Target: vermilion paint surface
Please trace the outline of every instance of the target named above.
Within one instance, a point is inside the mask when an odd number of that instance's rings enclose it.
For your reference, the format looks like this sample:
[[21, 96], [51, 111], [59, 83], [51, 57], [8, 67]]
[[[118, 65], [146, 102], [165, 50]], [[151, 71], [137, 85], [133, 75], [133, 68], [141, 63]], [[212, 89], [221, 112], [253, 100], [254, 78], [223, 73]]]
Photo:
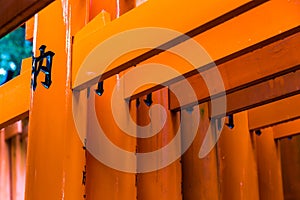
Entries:
[[[45, 89], [40, 83], [44, 78], [42, 72], [38, 78], [38, 85], [35, 92], [32, 92], [30, 112], [29, 140], [27, 164], [26, 187], [25, 199], [31, 200], [78, 199], [83, 199], [84, 191], [84, 187], [82, 184], [82, 171], [84, 170], [85, 156], [82, 146], [83, 146], [76, 132], [72, 117], [72, 93], [70, 85], [71, 81], [71, 67], [70, 63], [71, 53], [71, 35], [77, 32], [85, 23], [85, 1], [73, 0], [71, 1], [55, 1], [45, 9], [38, 14], [35, 21], [37, 29], [34, 30], [34, 38], [35, 56], [39, 55], [38, 48], [42, 45], [47, 45], [46, 51], [53, 51], [55, 54], [53, 61], [52, 78], [53, 83], [49, 89]], [[72, 11], [72, 18], [76, 20], [76, 25], [70, 20], [71, 14]]]

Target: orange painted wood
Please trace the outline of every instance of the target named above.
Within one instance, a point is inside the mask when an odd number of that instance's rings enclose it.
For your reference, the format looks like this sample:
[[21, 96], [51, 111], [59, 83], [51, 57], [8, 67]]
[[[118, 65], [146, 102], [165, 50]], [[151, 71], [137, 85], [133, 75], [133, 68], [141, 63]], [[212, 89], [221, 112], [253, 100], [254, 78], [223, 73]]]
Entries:
[[23, 122], [19, 121], [15, 123], [8, 126], [1, 130], [0, 135], [1, 144], [0, 145], [0, 155], [1, 159], [0, 170], [0, 199], [10, 199], [19, 200], [24, 199], [25, 184], [26, 164], [27, 139], [27, 137], [23, 137], [23, 134], [26, 135], [26, 129], [22, 129], [22, 123]]
[[98, 0], [91, 0], [90, 3], [90, 17], [89, 15], [90, 20], [94, 18], [96, 16], [103, 10], [107, 12], [111, 15], [112, 20], [117, 18], [135, 7], [135, 0], [106, 0], [102, 1]]
[[248, 111], [249, 123], [249, 130], [252, 131], [272, 126], [278, 124], [297, 119], [300, 117], [300, 110], [296, 105], [299, 103], [300, 99], [300, 95], [297, 95], [277, 101], [255, 108], [251, 109]]
[[274, 139], [278, 139], [286, 137], [291, 137], [295, 135], [300, 134], [300, 119], [295, 119], [297, 120], [294, 120], [280, 124], [276, 125], [272, 127], [273, 131], [273, 135]]
[[[79, 90], [86, 87], [86, 82], [95, 83], [100, 77], [103, 80], [162, 52], [162, 50], [156, 49], [143, 48], [138, 50], [127, 53], [121, 56], [108, 66], [104, 63], [109, 57], [109, 55], [104, 55], [107, 51], [98, 45], [112, 36], [125, 31], [147, 27], [157, 27], [174, 30], [181, 33], [185, 33], [192, 37], [206, 31], [255, 7], [265, 2], [264, 0], [252, 1], [243, 0], [235, 1], [229, 1], [223, 5], [218, 0], [210, 1], [205, 3], [197, 1], [190, 1], [189, 4], [183, 4], [179, 1], [159, 1], [156, 0], [147, 2], [124, 15], [103, 28], [92, 32], [84, 38], [74, 39], [73, 76], [75, 78], [79, 72], [81, 74], [80, 79], [73, 79], [72, 85], [73, 89]], [[153, 41], [154, 48], [163, 45], [170, 48], [184, 41], [181, 34], [174, 35], [170, 34], [161, 37], [156, 37]], [[98, 59], [98, 54], [102, 55], [103, 59], [101, 60]], [[94, 73], [87, 73], [87, 71], [93, 71]], [[94, 54], [90, 54], [93, 49]], [[156, 14], [152, 15], [154, 11]], [[81, 40], [78, 42], [75, 40]]]
[[[169, 199], [176, 200], [182, 200], [182, 191], [181, 184], [182, 180], [180, 159], [178, 159], [168, 166], [164, 168], [152, 172], [146, 173], [141, 173], [137, 174], [137, 199], [140, 200], [154, 200], [152, 199], [161, 200]], [[166, 88], [162, 90], [157, 91], [152, 94], [154, 104], [161, 104], [167, 112], [167, 119], [165, 124], [161, 131], [155, 135], [149, 138], [137, 138], [137, 152], [141, 153], [150, 152], [154, 151], [161, 148], [166, 145], [172, 140], [176, 133], [179, 127], [180, 120], [179, 113], [173, 113], [167, 110], [167, 96], [168, 92]], [[152, 117], [152, 122], [161, 120], [161, 115], [155, 115], [149, 111], [149, 107], [145, 105], [141, 97], [141, 102], [140, 106], [137, 110], [137, 124], [145, 126], [150, 122], [149, 113]], [[160, 162], [160, 160], [153, 160], [153, 162]], [[137, 160], [138, 166], [140, 165], [139, 160]], [[141, 134], [147, 134], [146, 132]]]
[[12, 188], [11, 189], [11, 193], [12, 199], [17, 200], [19, 200], [24, 199], [25, 191], [25, 185], [26, 165], [26, 159], [27, 145], [27, 141], [26, 139], [22, 139], [21, 135], [16, 135], [15, 137], [11, 138], [10, 143], [10, 155], [11, 163], [10, 167], [11, 173], [11, 179], [12, 183], [11, 184]]
[[[193, 38], [207, 53], [211, 59], [204, 59], [201, 53], [196, 53], [195, 48], [189, 49], [189, 45], [181, 47], [184, 43], [178, 45], [173, 49], [178, 48], [183, 52], [188, 52], [186, 56], [171, 56], [164, 52], [149, 59], [139, 64], [152, 63], [157, 63], [164, 64], [178, 71], [178, 73], [188, 77], [198, 73], [195, 69], [196, 67], [200, 72], [206, 71], [214, 65], [207, 64], [213, 61], [218, 65], [263, 47], [266, 45], [282, 39], [291, 34], [299, 31], [299, 25], [300, 17], [298, 4], [294, 2], [292, 3], [285, 1], [276, 0], [274, 1], [269, 1], [238, 16], [202, 33], [201, 33]], [[145, 85], [132, 94], [128, 93], [125, 93], [125, 99], [132, 99], [137, 97], [159, 89], [164, 85], [168, 85], [183, 79], [177, 75], [171, 76], [169, 73], [169, 76], [165, 75], [160, 81], [164, 84]], [[192, 55], [198, 54], [199, 59], [201, 54], [202, 62], [195, 66], [187, 62], [186, 58], [190, 57], [189, 52], [193, 52]], [[282, 21], [281, 13], [273, 11], [280, 10], [289, 15]], [[232, 69], [233, 73], [238, 70]], [[246, 69], [243, 65], [241, 69]], [[203, 84], [202, 87], [206, 88]]]
[[[223, 79], [224, 85], [228, 98], [229, 105], [228, 106], [229, 112], [235, 110], [240, 111], [244, 109], [248, 109], [249, 104], [258, 104], [280, 94], [286, 88], [281, 83], [281, 82], [285, 83], [285, 79], [289, 79], [289, 77], [276, 79], [268, 82], [267, 81], [285, 74], [296, 70], [300, 68], [300, 58], [298, 55], [298, 45], [300, 41], [300, 33], [298, 33], [281, 40], [273, 43], [249, 53], [219, 65], [218, 68]], [[205, 83], [199, 74], [188, 78], [188, 80], [193, 88], [197, 96], [198, 102], [192, 102], [190, 97], [182, 92], [182, 86], [181, 82], [170, 85], [170, 89], [182, 95], [183, 100], [182, 107], [186, 107], [207, 101], [209, 101], [209, 94]], [[170, 93], [170, 110], [178, 110], [180, 106], [173, 93]], [[251, 95], [251, 97], [245, 101], [239, 101], [239, 98], [244, 98], [244, 95], [248, 96]], [[263, 89], [264, 92], [256, 96], [256, 89]], [[247, 87], [264, 82], [266, 83], [249, 88]], [[288, 75], [296, 78], [292, 80], [297, 80], [296, 75]], [[268, 89], [273, 89], [273, 85], [275, 88], [274, 92]], [[240, 90], [245, 90], [237, 93]], [[289, 86], [294, 86], [292, 85], [286, 84]], [[290, 84], [294, 84], [292, 81]]]
[[31, 41], [33, 41], [34, 33], [34, 17], [30, 18], [30, 19], [26, 21], [25, 26], [25, 39]]
[[[37, 88], [32, 94], [30, 111], [29, 140], [26, 179], [25, 199], [30, 200], [51, 199], [83, 199], [84, 191], [84, 185], [82, 185], [82, 173], [85, 163], [85, 157], [81, 142], [75, 128], [72, 112], [72, 92], [70, 88], [71, 68], [71, 48], [70, 44], [71, 38], [85, 23], [85, 11], [85, 1], [78, 0], [64, 1], [54, 2], [39, 13], [37, 19], [37, 36], [33, 39], [36, 43], [35, 56], [39, 55], [38, 48], [43, 44], [47, 46], [46, 51], [52, 51], [56, 54], [53, 59], [52, 74], [52, 79], [53, 83], [49, 89], [45, 89], [40, 83], [44, 78], [43, 73], [39, 74]], [[73, 21], [69, 19], [72, 15]], [[73, 26], [75, 20], [77, 25]]]
[[18, 121], [15, 123], [5, 127], [5, 139], [7, 140], [19, 134], [22, 134], [23, 130], [22, 129], [22, 121], [20, 121], [22, 120]]
[[[297, 72], [292, 72], [275, 78], [252, 86], [243, 89], [226, 95], [227, 105], [226, 110], [227, 114], [232, 114], [260, 106], [265, 104], [283, 99], [300, 93], [299, 86], [300, 88], [299, 78], [300, 80], [300, 71], [295, 71]], [[221, 100], [218, 105], [222, 105], [222, 100]], [[216, 113], [216, 115], [221, 114], [223, 113]], [[218, 100], [215, 101], [218, 102]]]
[[299, 149], [300, 143], [300, 137], [299, 135], [292, 137], [292, 140], [287, 139], [287, 138], [279, 140], [280, 151], [281, 155], [282, 175], [284, 198], [285, 200], [289, 200], [300, 199], [300, 178], [299, 180], [300, 174], [300, 147]]
[[89, 152], [86, 156], [87, 161], [86, 162], [87, 166], [86, 189], [86, 198], [91, 200], [96, 199], [112, 199], [110, 200], [127, 199], [125, 200], [135, 199], [136, 195], [135, 178], [135, 174], [125, 173], [112, 169], [106, 166], [93, 157]]
[[256, 153], [257, 167], [258, 172], [259, 190], [259, 195], [260, 199], [284, 200], [283, 193], [282, 176], [281, 167], [280, 150], [278, 144], [278, 142], [274, 140], [273, 135], [273, 131], [271, 127], [266, 129], [262, 130], [262, 134], [259, 136], [253, 133], [252, 137]]
[[0, 199], [10, 199], [11, 182], [10, 177], [10, 172], [9, 149], [8, 145], [5, 140], [5, 131], [4, 129], [0, 129], [0, 172]]
[[[136, 175], [131, 173], [127, 173], [113, 169], [105, 165], [98, 160], [93, 157], [90, 153], [87, 153], [86, 162], [87, 168], [86, 191], [87, 199], [110, 199], [114, 200], [123, 199], [130, 200], [136, 198]], [[113, 88], [116, 87], [117, 81], [117, 77], [110, 77], [105, 83], [105, 93], [101, 96], [95, 96], [95, 107], [99, 123], [103, 130], [106, 135], [114, 144], [123, 149], [131, 152], [135, 152], [136, 148], [136, 138], [126, 135], [117, 125], [112, 114], [111, 105], [111, 97]], [[135, 119], [136, 114], [134, 109], [135, 105], [130, 106], [133, 110], [129, 111], [132, 113], [132, 118]], [[87, 134], [87, 146], [91, 138]], [[94, 91], [91, 91], [91, 94], [94, 95]], [[126, 161], [124, 159], [124, 164]]]
[[[131, 173], [127, 173], [113, 169], [103, 164], [87, 151], [86, 156], [86, 168], [87, 172], [86, 183], [86, 199], [126, 199], [130, 200], [136, 198], [136, 175]], [[98, 118], [98, 121], [110, 140], [119, 147], [131, 152], [135, 152], [136, 148], [136, 139], [128, 136], [117, 126], [112, 115], [111, 104], [112, 92], [114, 87], [117, 87], [117, 77], [112, 77], [105, 82], [105, 93], [100, 97], [96, 95], [95, 98], [95, 105]], [[90, 1], [90, 23], [75, 36], [75, 41], [80, 40], [90, 33], [95, 31], [95, 26], [97, 29], [101, 28], [110, 21], [110, 18], [114, 19], [118, 17], [118, 15], [127, 12], [127, 10], [132, 8], [132, 1], [94, 1]], [[136, 113], [134, 104], [130, 110], [133, 119], [135, 119]], [[116, 3], [122, 3], [122, 7], [117, 7]], [[87, 145], [90, 139], [87, 135]], [[77, 47], [75, 43], [73, 47]]]
[[[183, 155], [181, 159], [182, 167], [182, 191], [183, 199], [189, 200], [200, 199], [218, 200], [220, 195], [219, 192], [218, 167], [217, 154], [216, 147], [205, 157], [200, 159], [198, 156], [200, 148], [209, 125], [208, 110], [208, 104], [202, 104], [198, 106], [200, 110], [203, 110], [203, 114], [201, 115], [199, 128], [198, 129], [197, 134], [193, 142], [187, 151]], [[195, 109], [193, 113], [189, 113], [185, 110], [181, 112], [181, 116], [183, 120], [182, 127], [182, 131], [183, 135], [192, 133], [193, 128], [193, 124], [195, 124]]]
[[19, 26], [31, 17], [36, 13], [45, 7], [52, 2], [54, 1], [52, 0], [12, 0], [8, 1], [2, 0], [0, 2], [1, 7], [0, 10], [1, 15], [0, 22], [0, 37], [1, 37], [8, 33]]
[[246, 112], [242, 112], [234, 115], [234, 122], [235, 126], [232, 130], [227, 127], [224, 127], [217, 145], [218, 153], [218, 157], [220, 192], [220, 199], [226, 200], [229, 199], [233, 200], [248, 199], [259, 199], [259, 192], [258, 175], [256, 159], [255, 150], [252, 143], [253, 143], [251, 136], [248, 130], [248, 118]]
[[4, 84], [0, 88], [0, 108], [1, 112], [0, 119], [0, 129], [12, 124], [17, 121], [25, 118], [29, 116], [30, 98], [30, 92], [31, 70], [31, 59], [27, 58], [22, 61], [22, 65], [21, 74], [13, 79]]

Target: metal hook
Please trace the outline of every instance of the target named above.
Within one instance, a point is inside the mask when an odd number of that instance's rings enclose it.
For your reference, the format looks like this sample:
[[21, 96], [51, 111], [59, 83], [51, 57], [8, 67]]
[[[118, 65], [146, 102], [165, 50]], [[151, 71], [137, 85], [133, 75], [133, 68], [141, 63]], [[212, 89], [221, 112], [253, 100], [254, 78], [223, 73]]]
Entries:
[[140, 99], [138, 97], [136, 100], [136, 107], [138, 108], [140, 105]]
[[189, 107], [185, 109], [187, 110], [186, 111], [190, 114], [193, 112], [194, 108], [193, 107]]
[[152, 99], [152, 93], [148, 94], [145, 100], [144, 99], [145, 104], [149, 107], [151, 106], [153, 102]]
[[226, 127], [227, 126], [231, 129], [235, 128], [234, 127], [234, 121], [232, 113], [231, 115], [228, 115], [228, 123], [226, 123]]
[[255, 129], [255, 134], [258, 136], [260, 136], [262, 133], [260, 129], [256, 130]]
[[100, 82], [98, 82], [98, 85], [96, 90], [95, 91], [98, 96], [102, 96], [103, 92], [104, 94], [103, 81]]
[[217, 126], [219, 132], [222, 128], [222, 123], [221, 118], [217, 118]]

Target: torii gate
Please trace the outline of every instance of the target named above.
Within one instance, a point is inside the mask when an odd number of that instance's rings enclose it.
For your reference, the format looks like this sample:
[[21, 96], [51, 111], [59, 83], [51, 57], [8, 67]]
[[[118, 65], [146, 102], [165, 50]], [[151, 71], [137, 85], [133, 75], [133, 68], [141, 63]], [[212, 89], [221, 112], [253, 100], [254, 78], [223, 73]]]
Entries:
[[[117, 60], [103, 74], [95, 70], [91, 79], [87, 78], [76, 84], [75, 79], [84, 60], [97, 45], [113, 35], [130, 29], [154, 26], [175, 30], [188, 35], [203, 46], [216, 64], [223, 79], [227, 98], [227, 116], [243, 111], [249, 110], [246, 114], [239, 114], [235, 121], [236, 128], [232, 131], [243, 132], [254, 131], [276, 125], [273, 129], [265, 132], [274, 132], [274, 139], [298, 134], [299, 129], [295, 124], [300, 115], [295, 107], [287, 106], [287, 101], [291, 106], [298, 102], [299, 86], [299, 56], [297, 50], [300, 38], [300, 5], [295, 1], [285, 1], [281, 0], [263, 1], [229, 0], [225, 2], [218, 0], [206, 2], [192, 0], [185, 4], [179, 1], [163, 1], [153, 0], [133, 9], [117, 19], [110, 22], [107, 13], [99, 13], [89, 24], [89, 12], [93, 14], [93, 6], [89, 7], [88, 1], [71, 0], [73, 1], [55, 1], [35, 16], [35, 29], [33, 37], [36, 51], [43, 43], [56, 54], [53, 63], [53, 84], [48, 90], [38, 85], [36, 91], [29, 91], [30, 76], [30, 60], [24, 61], [22, 73], [19, 77], [0, 87], [0, 129], [25, 116], [30, 116], [28, 160], [26, 188], [26, 199], [57, 199], [61, 198], [78, 199], [85, 197], [92, 199], [102, 198], [113, 199], [180, 199], [183, 195], [187, 198], [194, 199], [200, 197], [211, 199], [238, 199], [242, 196], [251, 199], [257, 199], [259, 195], [279, 199], [283, 198], [282, 186], [280, 182], [280, 160], [275, 153], [276, 149], [272, 138], [265, 136], [263, 141], [256, 139], [258, 145], [261, 149], [264, 145], [271, 151], [262, 151], [256, 160], [261, 161], [271, 152], [273, 171], [277, 176], [274, 188], [263, 185], [264, 194], [259, 193], [258, 189], [262, 184], [256, 182], [254, 151], [248, 144], [250, 136], [240, 136], [240, 145], [230, 141], [229, 130], [224, 130], [220, 143], [209, 155], [207, 160], [195, 161], [199, 152], [189, 151], [182, 157], [182, 165], [178, 160], [167, 167], [147, 174], [135, 174], [119, 172], [105, 166], [82, 148], [83, 144], [76, 133], [72, 112], [72, 91], [83, 89], [86, 82], [97, 80], [104, 81], [105, 93], [100, 97], [96, 97], [96, 111], [105, 128], [111, 131], [110, 139], [124, 149], [134, 152], [146, 152], [165, 145], [173, 138], [180, 114], [187, 124], [182, 128], [182, 132], [190, 132], [195, 113], [177, 112], [180, 108], [188, 108], [196, 105], [205, 110], [203, 126], [208, 123], [209, 107], [209, 94], [202, 77], [189, 67], [183, 67], [181, 62], [165, 51], [155, 51], [155, 49], [143, 49], [126, 55]], [[108, 114], [106, 109], [110, 110], [110, 100], [113, 87], [116, 83], [114, 75], [118, 74], [122, 75], [129, 71], [132, 66], [152, 62], [159, 62], [168, 64], [185, 76], [192, 86], [197, 96], [197, 101], [188, 97], [184, 98], [184, 103], [179, 105], [176, 97], [165, 88], [158, 84], [141, 87], [132, 94], [124, 94], [124, 99], [136, 99], [153, 92], [153, 100], [162, 104], [168, 111], [167, 126], [152, 140], [148, 141], [122, 136], [123, 132], [114, 124], [112, 116]], [[240, 152], [240, 157], [247, 156], [244, 152], [251, 151], [251, 156], [246, 157], [240, 166], [232, 163], [232, 170], [224, 169], [227, 164], [222, 155], [227, 151]], [[141, 108], [136, 108], [131, 100], [131, 116], [142, 124], [148, 124], [147, 107], [141, 103]], [[181, 81], [175, 76], [162, 81], [162, 86], [165, 82], [173, 90], [181, 90]], [[191, 148], [197, 148], [202, 140], [203, 130], [199, 129], [198, 134]], [[182, 41], [177, 42], [171, 37], [161, 41], [157, 46], [169, 43], [179, 45]], [[200, 169], [212, 173], [205, 177], [203, 172], [189, 175], [189, 171], [196, 171]], [[259, 162], [257, 168], [265, 172], [269, 165]], [[275, 108], [287, 114], [275, 115], [269, 112]], [[96, 66], [102, 59], [98, 57], [90, 58]], [[25, 99], [17, 104], [9, 99]], [[231, 173], [235, 173], [238, 178], [228, 179]], [[235, 186], [238, 180], [242, 180], [239, 189]], [[236, 158], [227, 156], [235, 162], [241, 162]], [[267, 179], [269, 175], [264, 173], [261, 179]], [[252, 169], [244, 167], [251, 162]], [[247, 170], [246, 175], [240, 175]]]

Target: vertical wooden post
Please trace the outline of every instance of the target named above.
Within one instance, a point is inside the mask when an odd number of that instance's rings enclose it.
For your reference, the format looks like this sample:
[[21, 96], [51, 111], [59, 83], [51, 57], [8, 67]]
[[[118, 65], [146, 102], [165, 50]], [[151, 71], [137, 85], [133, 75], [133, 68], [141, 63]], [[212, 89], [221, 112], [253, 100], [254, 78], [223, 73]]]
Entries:
[[283, 183], [284, 197], [287, 200], [300, 199], [300, 155], [300, 147], [299, 149], [300, 141], [300, 135], [296, 135], [298, 136], [294, 136], [291, 138], [284, 138], [279, 140], [281, 154], [282, 174]]
[[[182, 159], [182, 189], [183, 199], [187, 200], [202, 199], [219, 200], [219, 187], [217, 170], [217, 166], [216, 147], [204, 158], [200, 159], [198, 156], [200, 148], [208, 128], [209, 124], [208, 112], [208, 108], [207, 104], [200, 104], [199, 108], [201, 116], [200, 117], [200, 122], [197, 133], [196, 137], [189, 149], [183, 154]], [[195, 123], [195, 110], [191, 113], [186, 112], [188, 111], [183, 111], [181, 114], [183, 121], [182, 127], [183, 135], [191, 133]]]
[[[136, 199], [135, 174], [118, 171], [107, 166], [102, 163], [95, 158], [87, 151], [87, 172], [86, 185], [87, 199], [102, 199], [117, 200], [121, 199], [128, 200]], [[105, 80], [104, 85], [104, 92], [102, 96], [95, 96], [95, 108], [97, 115], [99, 124], [108, 138], [116, 145], [121, 148], [130, 152], [135, 152], [136, 143], [136, 139], [125, 134], [117, 125], [112, 114], [111, 105], [112, 92], [118, 81], [116, 77], [112, 77]], [[91, 94], [89, 95], [94, 95], [95, 91], [91, 90]], [[89, 137], [87, 137], [87, 145], [89, 142]], [[130, 107], [134, 110], [134, 105]], [[133, 114], [132, 119], [136, 118]]]
[[84, 26], [85, 22], [85, 1], [76, 0], [66, 1], [55, 1], [36, 16], [35, 21], [37, 29], [34, 30], [34, 46], [35, 56], [39, 56], [38, 48], [42, 45], [46, 45], [46, 51], [52, 51], [56, 54], [53, 59], [52, 72], [52, 84], [48, 90], [39, 83], [45, 78], [43, 73], [39, 74], [37, 88], [32, 94], [30, 113], [29, 136], [25, 199], [32, 200], [49, 199], [83, 199], [84, 191], [84, 187], [82, 184], [82, 172], [84, 169], [84, 157], [83, 145], [76, 132], [73, 120], [72, 111], [71, 70], [71, 36]]
[[219, 174], [220, 188], [220, 197], [225, 200], [229, 199], [233, 200], [248, 199], [259, 199], [258, 181], [257, 168], [255, 157], [255, 153], [253, 145], [253, 141], [250, 134], [248, 130], [248, 123], [247, 112], [243, 112], [234, 115], [234, 129], [229, 129], [228, 127], [224, 127], [218, 143]]
[[[135, 174], [127, 173], [115, 170], [105, 165], [96, 159], [87, 151], [87, 181], [86, 186], [87, 198], [96, 199], [126, 199], [130, 200], [136, 198]], [[113, 89], [116, 85], [118, 76], [114, 76], [104, 81], [104, 94], [100, 97], [95, 97], [95, 104], [99, 123], [110, 140], [119, 147], [131, 152], [135, 152], [136, 143], [136, 139], [125, 135], [117, 126], [112, 115], [111, 106], [111, 97]], [[118, 18], [122, 14], [135, 7], [134, 1], [114, 0], [101, 1], [97, 0], [90, 1], [89, 18], [91, 20], [103, 10], [109, 13], [112, 19]], [[133, 105], [129, 111], [133, 114], [132, 118], [135, 118], [135, 106]], [[102, 116], [100, 120], [100, 116]]]
[[281, 170], [280, 153], [278, 143], [274, 140], [272, 128], [262, 129], [262, 133], [259, 137], [253, 133], [255, 144], [255, 148], [257, 160], [259, 186], [260, 199], [284, 200], [283, 195], [282, 179]]
[[25, 139], [21, 139], [23, 135], [17, 134], [13, 138], [9, 139], [11, 140], [10, 145], [10, 154], [11, 164], [10, 168], [11, 172], [11, 182], [12, 180], [11, 187], [12, 185], [11, 192], [11, 196], [12, 196], [14, 200], [19, 200], [24, 199], [25, 185], [25, 174], [26, 164], [25, 166], [26, 160], [26, 153], [27, 143]]
[[10, 177], [10, 171], [9, 154], [9, 150], [8, 146], [5, 141], [5, 130], [4, 128], [0, 130], [0, 173], [0, 199], [10, 199], [10, 184], [11, 186]]
[[[137, 200], [152, 200], [154, 199], [159, 200], [169, 199], [176, 200], [182, 200], [181, 187], [181, 164], [179, 159], [173, 163], [166, 167], [152, 172], [146, 173], [137, 174]], [[177, 132], [179, 126], [180, 121], [179, 117], [179, 113], [173, 113], [170, 111], [168, 111], [168, 92], [167, 87], [163, 89], [152, 94], [153, 102], [155, 104], [160, 104], [166, 109], [167, 115], [167, 119], [165, 124], [162, 130], [157, 134], [149, 138], [139, 138], [137, 142], [137, 152], [144, 153], [154, 151], [159, 149], [168, 144], [173, 138]], [[137, 110], [137, 121], [139, 125], [143, 126], [147, 125], [150, 121], [149, 116], [149, 108], [141, 100], [140, 106]], [[152, 115], [152, 120], [161, 120], [161, 116], [156, 116]], [[153, 160], [153, 162], [158, 162], [157, 160]], [[137, 161], [139, 166], [139, 159], [138, 161]], [[142, 134], [147, 134], [145, 133], [139, 133]]]

